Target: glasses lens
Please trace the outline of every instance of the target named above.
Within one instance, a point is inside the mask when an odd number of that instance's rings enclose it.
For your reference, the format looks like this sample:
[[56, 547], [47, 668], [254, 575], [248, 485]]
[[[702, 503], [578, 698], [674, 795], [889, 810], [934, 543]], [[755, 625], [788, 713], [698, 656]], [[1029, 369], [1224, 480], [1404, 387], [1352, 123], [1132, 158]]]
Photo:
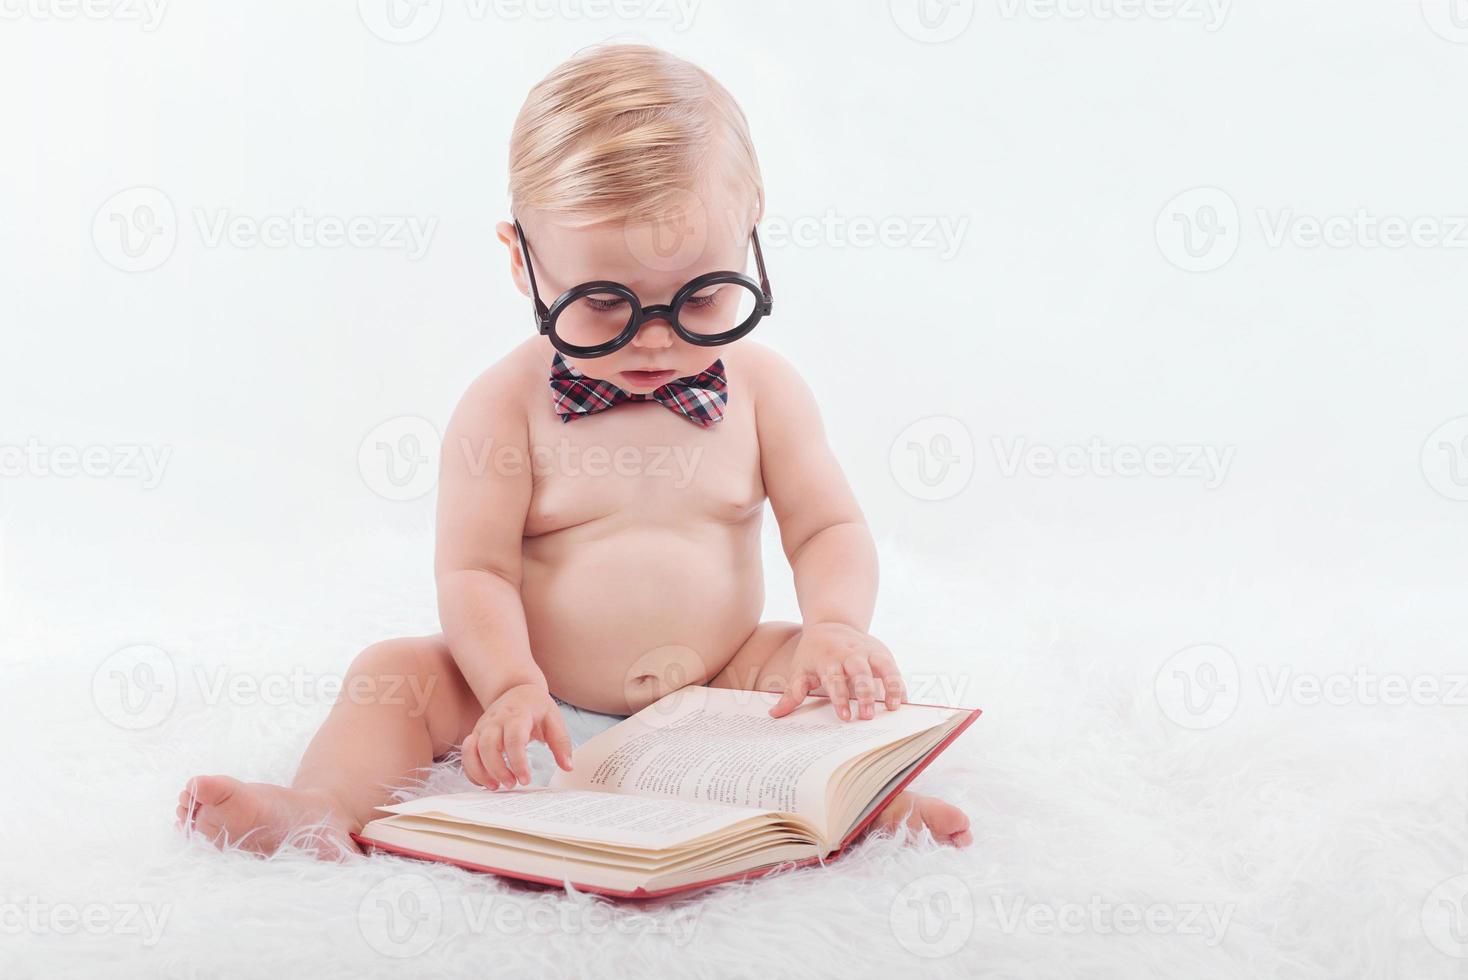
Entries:
[[572, 346], [590, 348], [612, 342], [626, 329], [633, 315], [633, 308], [626, 296], [613, 292], [594, 292], [577, 298], [559, 311], [552, 328], [556, 336], [564, 343]]
[[677, 311], [678, 323], [688, 332], [697, 336], [712, 337], [737, 329], [747, 323], [754, 315], [759, 298], [756, 292], [742, 284], [733, 282], [711, 284], [687, 297]]

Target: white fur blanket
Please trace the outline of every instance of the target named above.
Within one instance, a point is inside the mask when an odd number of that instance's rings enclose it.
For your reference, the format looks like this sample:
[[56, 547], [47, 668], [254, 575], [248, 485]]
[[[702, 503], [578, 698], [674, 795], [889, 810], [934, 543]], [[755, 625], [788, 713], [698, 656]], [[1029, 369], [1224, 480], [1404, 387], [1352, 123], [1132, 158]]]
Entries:
[[[1456, 600], [1419, 595], [1408, 605], [1377, 601], [1368, 614], [1344, 595], [1314, 607], [1299, 597], [1286, 617], [1264, 592], [1235, 597], [1255, 629], [1223, 639], [1235, 664], [1232, 711], [1189, 714], [1169, 685], [1179, 670], [1199, 679], [1200, 662], [1167, 658], [1196, 642], [1198, 609], [1180, 597], [1080, 602], [1073, 594], [1027, 592], [1004, 576], [885, 557], [886, 585], [878, 627], [931, 701], [950, 695], [987, 712], [919, 781], [919, 788], [961, 803], [972, 816], [976, 844], [962, 853], [921, 840], [869, 840], [832, 865], [662, 902], [623, 905], [382, 856], [326, 865], [289, 852], [268, 861], [186, 840], [171, 828], [175, 795], [189, 774], [215, 771], [284, 782], [328, 705], [314, 685], [339, 674], [358, 646], [384, 635], [432, 627], [421, 537], [370, 543], [364, 555], [325, 554], [311, 567], [277, 567], [258, 577], [181, 584], [178, 595], [136, 595], [123, 580], [56, 600], [11, 598], [3, 639], [7, 678], [0, 717], [9, 787], [0, 832], [4, 890], [0, 975], [146, 977], [582, 976], [837, 977], [1461, 977], [1468, 966], [1465, 860], [1465, 707], [1369, 702], [1370, 682], [1328, 682], [1346, 701], [1312, 704], [1300, 675], [1330, 678], [1361, 665], [1451, 680], [1461, 639], [1425, 627]], [[171, 708], [146, 729], [119, 728], [89, 693], [110, 653], [133, 642], [166, 649], [175, 670]], [[788, 611], [789, 591], [775, 582], [770, 606]], [[434, 789], [463, 779], [440, 766]], [[92, 611], [84, 626], [63, 617], [83, 606]]]

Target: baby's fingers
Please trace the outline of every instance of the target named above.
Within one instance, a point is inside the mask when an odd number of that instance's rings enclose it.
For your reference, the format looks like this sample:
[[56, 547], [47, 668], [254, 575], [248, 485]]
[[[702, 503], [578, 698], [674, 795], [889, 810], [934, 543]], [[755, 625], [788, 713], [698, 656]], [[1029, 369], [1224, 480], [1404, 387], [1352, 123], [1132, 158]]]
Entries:
[[483, 764], [480, 759], [478, 744], [480, 732], [476, 729], [467, 736], [461, 748], [461, 760], [466, 776], [474, 783], [490, 789], [499, 789], [499, 783], [488, 775]]
[[532, 718], [528, 714], [516, 713], [507, 720], [503, 729], [504, 753], [513, 776], [512, 785], [516, 783], [527, 785], [531, 784], [531, 778], [527, 755], [527, 748], [533, 724]]
[[493, 789], [513, 787], [516, 783], [515, 777], [505, 765], [502, 728], [497, 724], [488, 724], [480, 731], [477, 743], [477, 752], [478, 758], [488, 776], [495, 784]]
[[864, 721], [874, 718], [876, 686], [867, 658], [862, 656], [854, 656], [844, 665], [853, 693], [858, 702], [858, 717]]
[[770, 710], [769, 714], [776, 718], [783, 717], [789, 714], [801, 705], [813, 687], [815, 678], [807, 672], [802, 672], [793, 677], [779, 700]]
[[848, 687], [846, 675], [841, 665], [837, 664], [828, 669], [823, 676], [823, 685], [839, 719], [843, 721], [849, 721], [852, 717], [850, 702], [851, 695]]
[[905, 684], [894, 659], [890, 653], [884, 650], [871, 655], [870, 661], [873, 671], [881, 678], [886, 706], [888, 710], [894, 710], [906, 701]]
[[551, 750], [559, 767], [568, 772], [572, 771], [573, 745], [564, 725], [564, 721], [559, 710], [551, 707], [545, 714], [540, 725], [541, 738]]

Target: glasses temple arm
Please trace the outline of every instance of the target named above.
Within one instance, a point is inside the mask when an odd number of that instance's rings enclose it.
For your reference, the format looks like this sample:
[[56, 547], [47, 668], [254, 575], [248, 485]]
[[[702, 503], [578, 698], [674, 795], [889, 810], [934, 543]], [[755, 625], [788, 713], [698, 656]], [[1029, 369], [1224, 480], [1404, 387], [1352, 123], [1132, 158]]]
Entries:
[[751, 231], [751, 240], [753, 247], [760, 279], [760, 284], [767, 300], [772, 300], [773, 297], [757, 232], [757, 226]]
[[529, 253], [528, 241], [517, 218], [513, 223], [522, 257], [522, 261], [525, 268], [537, 317], [537, 325], [540, 326], [548, 316], [548, 309], [538, 295], [538, 290]]

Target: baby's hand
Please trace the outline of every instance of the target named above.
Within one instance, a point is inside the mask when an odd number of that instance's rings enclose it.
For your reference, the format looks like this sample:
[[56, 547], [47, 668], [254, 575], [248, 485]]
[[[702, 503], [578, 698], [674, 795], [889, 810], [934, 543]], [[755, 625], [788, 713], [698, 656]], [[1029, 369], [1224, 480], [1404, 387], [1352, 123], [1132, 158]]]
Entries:
[[894, 659], [884, 644], [866, 633], [846, 625], [826, 623], [804, 627], [792, 658], [790, 674], [783, 696], [770, 712], [773, 717], [782, 717], [795, 710], [812, 690], [822, 686], [841, 720], [851, 720], [850, 699], [858, 700], [858, 716], [862, 719], [873, 719], [878, 696], [876, 679], [880, 679], [887, 710], [894, 710], [904, 701], [905, 689]]
[[526, 751], [530, 740], [542, 741], [550, 748], [559, 766], [566, 771], [571, 771], [572, 745], [557, 704], [547, 692], [532, 683], [509, 688], [489, 706], [462, 745], [462, 759], [465, 772], [472, 781], [489, 789], [514, 788], [519, 783], [530, 785], [531, 777]]

